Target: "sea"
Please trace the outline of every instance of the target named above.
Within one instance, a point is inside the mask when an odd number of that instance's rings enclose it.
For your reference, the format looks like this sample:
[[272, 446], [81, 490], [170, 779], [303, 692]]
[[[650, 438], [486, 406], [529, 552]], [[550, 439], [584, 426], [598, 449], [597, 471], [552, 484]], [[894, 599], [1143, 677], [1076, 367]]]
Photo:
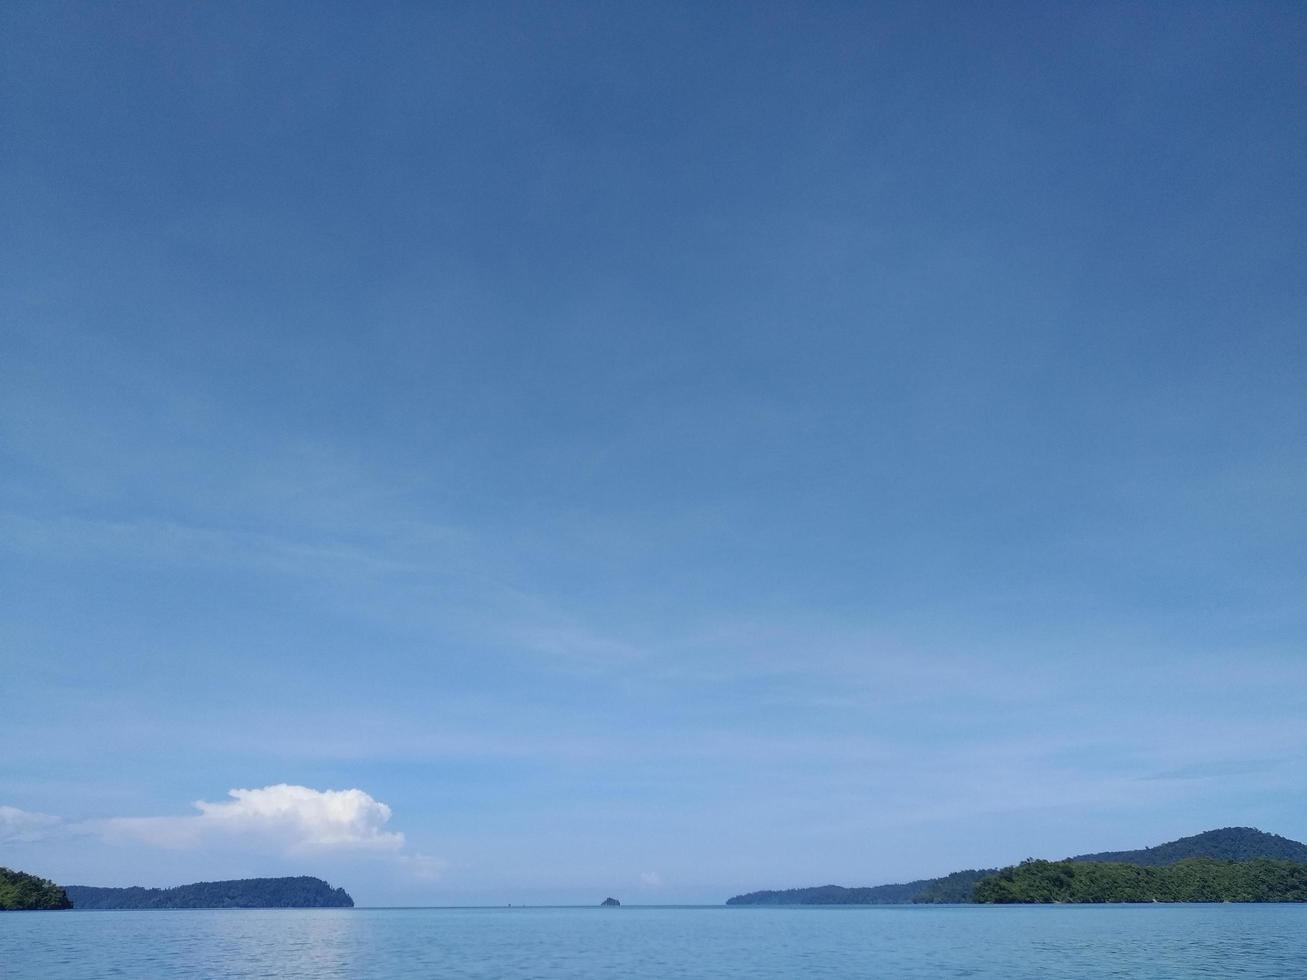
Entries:
[[709, 978], [877, 978], [881, 980], [1107, 980], [1230, 980], [1236, 978], [1299, 980], [1307, 976], [1307, 906], [1273, 905], [1144, 906], [688, 907], [107, 911], [0, 913], [0, 977], [40, 980], [89, 980], [93, 978], [350, 978], [354, 980], [417, 978], [504, 978], [542, 980]]

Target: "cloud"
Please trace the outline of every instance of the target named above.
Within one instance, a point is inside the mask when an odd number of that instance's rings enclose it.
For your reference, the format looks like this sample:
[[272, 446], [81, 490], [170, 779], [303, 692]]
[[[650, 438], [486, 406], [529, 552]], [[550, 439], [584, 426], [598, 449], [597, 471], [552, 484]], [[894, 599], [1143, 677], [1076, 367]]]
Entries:
[[442, 875], [448, 864], [445, 860], [419, 853], [399, 855], [398, 859], [401, 866], [416, 878], [429, 881], [437, 879]]
[[43, 813], [25, 811], [8, 805], [0, 805], [0, 843], [34, 842], [42, 840], [58, 832], [64, 824], [61, 818]]
[[1200, 762], [1143, 775], [1137, 778], [1146, 781], [1183, 781], [1217, 779], [1226, 779], [1240, 776], [1263, 774], [1274, 770], [1278, 766], [1274, 760], [1228, 760], [1226, 761]]
[[100, 822], [103, 836], [110, 841], [131, 841], [171, 849], [188, 849], [215, 843], [231, 842], [275, 849], [289, 854], [342, 850], [399, 853], [405, 846], [404, 834], [383, 829], [391, 817], [391, 808], [360, 789], [318, 790], [302, 786], [279, 784], [256, 789], [230, 789], [230, 800], [214, 803], [198, 800], [194, 805], [199, 814], [179, 817], [119, 817]]
[[384, 829], [392, 817], [391, 808], [360, 789], [320, 790], [298, 785], [278, 784], [255, 789], [231, 789], [228, 800], [218, 802], [196, 801], [197, 814], [186, 816], [120, 817], [75, 821], [0, 805], [0, 843], [31, 842], [70, 836], [96, 836], [111, 844], [138, 844], [172, 850], [195, 850], [223, 846], [293, 856], [333, 852], [370, 855], [382, 858], [419, 880], [437, 879], [448, 865], [443, 859], [408, 850], [404, 833]]
[[660, 874], [655, 871], [647, 871], [640, 874], [640, 879], [642, 886], [652, 888], [658, 888], [662, 886], [663, 880]]

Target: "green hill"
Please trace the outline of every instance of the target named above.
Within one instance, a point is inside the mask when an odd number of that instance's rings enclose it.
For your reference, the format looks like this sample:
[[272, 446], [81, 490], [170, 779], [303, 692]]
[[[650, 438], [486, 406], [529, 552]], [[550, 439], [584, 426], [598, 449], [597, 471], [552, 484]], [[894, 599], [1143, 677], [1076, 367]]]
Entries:
[[995, 869], [959, 871], [941, 878], [923, 879], [907, 883], [853, 888], [830, 885], [774, 891], [759, 891], [733, 897], [727, 900], [727, 905], [853, 905], [966, 903], [971, 901], [972, 891], [977, 882], [994, 873]]
[[0, 911], [58, 910], [71, 908], [72, 904], [64, 889], [45, 879], [6, 868], [0, 867]]
[[1079, 855], [1068, 860], [1079, 862], [1101, 862], [1120, 863], [1149, 867], [1169, 865], [1189, 858], [1206, 858], [1223, 861], [1246, 861], [1258, 859], [1285, 860], [1307, 864], [1307, 845], [1253, 828], [1232, 827], [1213, 830], [1152, 847], [1137, 850]]
[[850, 888], [836, 885], [829, 885], [780, 890], [763, 890], [735, 896], [727, 900], [726, 905], [838, 905], [861, 904], [899, 904], [910, 901], [910, 892], [904, 892], [925, 881], [905, 884], [893, 884], [871, 887]]
[[[1271, 861], [1307, 865], [1307, 845], [1253, 828], [1234, 827], [1213, 830], [1140, 850], [1084, 854], [1058, 862], [1034, 862], [1039, 865], [1090, 864], [1113, 864], [1144, 868], [1160, 868], [1195, 859], [1223, 862]], [[968, 903], [973, 901], [973, 891], [980, 882], [1015, 870], [1009, 867], [1000, 872], [996, 869], [960, 871], [941, 878], [923, 879], [906, 883], [853, 888], [831, 885], [774, 891], [758, 891], [736, 896], [727, 901], [727, 905], [812, 905]], [[1081, 880], [1086, 883], [1094, 879], [1090, 871]], [[1237, 899], [1260, 901], [1273, 899]]]
[[976, 902], [998, 904], [1200, 902], [1307, 902], [1307, 864], [1285, 860], [1222, 861], [1209, 858], [1186, 858], [1171, 864], [1147, 866], [1132, 864], [1066, 860], [1059, 862], [1032, 860], [1001, 871], [976, 885], [974, 896]]
[[313, 877], [262, 878], [196, 883], [164, 889], [135, 887], [109, 888], [86, 886], [67, 886], [66, 890], [76, 909], [195, 909], [228, 908], [306, 908], [353, 907], [353, 900], [342, 888], [333, 888], [323, 880]]

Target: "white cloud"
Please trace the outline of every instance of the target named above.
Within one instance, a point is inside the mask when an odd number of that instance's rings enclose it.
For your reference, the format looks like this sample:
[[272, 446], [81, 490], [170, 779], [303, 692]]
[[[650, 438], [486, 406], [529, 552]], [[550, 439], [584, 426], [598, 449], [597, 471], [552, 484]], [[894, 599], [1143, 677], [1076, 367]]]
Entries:
[[660, 874], [656, 871], [647, 871], [640, 874], [640, 879], [642, 886], [650, 888], [660, 888], [663, 884], [663, 880]]
[[279, 784], [256, 789], [230, 789], [230, 800], [213, 803], [199, 800], [194, 804], [199, 814], [179, 817], [119, 817], [101, 822], [102, 834], [111, 841], [134, 841], [165, 848], [185, 849], [226, 841], [273, 848], [288, 853], [330, 850], [350, 850], [397, 853], [405, 846], [404, 834], [383, 829], [391, 817], [391, 808], [359, 789], [321, 791], [302, 786]]
[[32, 842], [42, 840], [58, 831], [64, 822], [58, 817], [42, 813], [26, 811], [8, 805], [0, 805], [0, 843]]
[[92, 835], [115, 844], [138, 844], [174, 850], [229, 847], [288, 855], [333, 852], [376, 855], [416, 878], [429, 881], [438, 878], [448, 865], [444, 860], [407, 849], [404, 833], [384, 829], [392, 816], [391, 808], [360, 789], [318, 790], [299, 785], [279, 784], [256, 789], [230, 789], [228, 800], [218, 802], [196, 801], [197, 814], [184, 816], [124, 817], [76, 821], [0, 805], [0, 843], [35, 842], [59, 836]]

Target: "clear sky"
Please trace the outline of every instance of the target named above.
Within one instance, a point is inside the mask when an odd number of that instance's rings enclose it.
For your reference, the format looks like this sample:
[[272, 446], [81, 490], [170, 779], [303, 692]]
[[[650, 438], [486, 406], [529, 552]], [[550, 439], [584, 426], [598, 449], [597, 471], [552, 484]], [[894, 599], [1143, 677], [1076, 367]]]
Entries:
[[0, 542], [0, 862], [71, 883], [156, 885], [259, 874], [319, 873], [366, 903], [718, 901], [749, 888], [890, 881], [1041, 856], [1135, 846], [1237, 823], [1307, 839], [1307, 13], [1303, 3], [79, 4], [9, 1], [0, 6]]

